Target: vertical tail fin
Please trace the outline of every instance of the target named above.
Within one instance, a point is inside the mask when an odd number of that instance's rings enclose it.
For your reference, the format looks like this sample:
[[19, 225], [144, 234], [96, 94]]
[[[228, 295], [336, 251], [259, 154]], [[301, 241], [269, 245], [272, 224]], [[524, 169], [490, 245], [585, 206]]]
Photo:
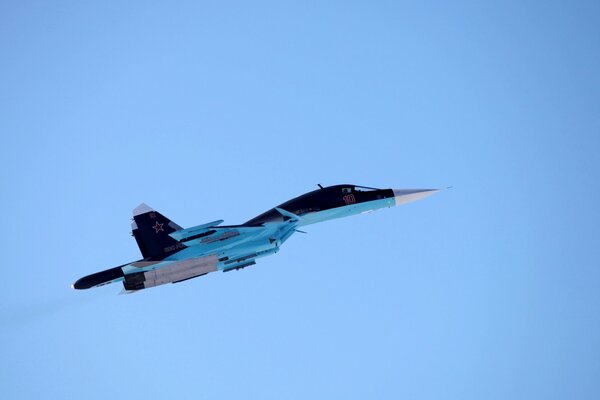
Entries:
[[186, 246], [169, 236], [169, 234], [182, 228], [158, 212], [154, 210], [147, 205], [143, 203], [133, 210], [132, 234], [135, 238], [144, 259], [160, 260], [186, 247]]

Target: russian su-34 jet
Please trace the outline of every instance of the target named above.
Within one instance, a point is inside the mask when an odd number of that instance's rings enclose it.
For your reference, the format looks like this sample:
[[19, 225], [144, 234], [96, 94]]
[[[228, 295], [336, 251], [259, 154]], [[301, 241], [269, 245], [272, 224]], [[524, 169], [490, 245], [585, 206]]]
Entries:
[[71, 285], [76, 289], [84, 289], [122, 281], [126, 292], [136, 291], [168, 283], [180, 282], [220, 270], [224, 272], [241, 269], [255, 264], [258, 258], [275, 254], [286, 240], [303, 226], [402, 204], [421, 199], [435, 193], [438, 189], [380, 189], [346, 184], [320, 188], [290, 200], [255, 217], [240, 225], [221, 226], [223, 219], [184, 229], [143, 203], [133, 210], [132, 233], [142, 254], [142, 259], [83, 277]]

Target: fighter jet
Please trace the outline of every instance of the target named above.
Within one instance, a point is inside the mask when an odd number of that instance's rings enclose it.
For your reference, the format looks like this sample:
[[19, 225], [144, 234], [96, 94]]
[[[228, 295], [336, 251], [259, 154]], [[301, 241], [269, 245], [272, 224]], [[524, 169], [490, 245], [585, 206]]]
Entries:
[[133, 292], [169, 283], [176, 283], [205, 275], [212, 272], [238, 270], [254, 265], [257, 259], [277, 253], [281, 245], [304, 226], [333, 219], [359, 214], [403, 204], [424, 198], [438, 191], [438, 189], [380, 189], [349, 184], [324, 187], [319, 184], [319, 189], [301, 195], [263, 213], [240, 225], [222, 226], [223, 219], [184, 229], [144, 203], [133, 209], [132, 235], [135, 239], [143, 258], [135, 261], [83, 277], [71, 285], [75, 289], [87, 289], [121, 281], [125, 292]]

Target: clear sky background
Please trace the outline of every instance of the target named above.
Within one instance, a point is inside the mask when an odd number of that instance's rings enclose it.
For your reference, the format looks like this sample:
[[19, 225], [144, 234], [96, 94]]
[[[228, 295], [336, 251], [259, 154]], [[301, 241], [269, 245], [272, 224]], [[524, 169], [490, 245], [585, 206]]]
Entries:
[[[433, 2], [427, 1], [234, 2], [4, 1], [0, 5], [0, 183], [2, 275], [0, 282], [0, 397], [7, 399], [129, 399], [133, 398], [260, 399], [600, 399], [600, 198], [598, 186], [600, 167], [600, 2], [572, 1]], [[230, 224], [240, 223], [292, 197], [316, 188], [316, 184], [350, 183], [387, 188], [455, 187], [406, 206], [307, 227], [308, 235], [294, 235], [278, 253], [240, 272], [222, 273], [120, 297], [121, 284], [75, 292], [69, 285], [81, 276], [140, 258], [130, 231], [131, 209], [144, 201], [185, 228], [221, 218]]]

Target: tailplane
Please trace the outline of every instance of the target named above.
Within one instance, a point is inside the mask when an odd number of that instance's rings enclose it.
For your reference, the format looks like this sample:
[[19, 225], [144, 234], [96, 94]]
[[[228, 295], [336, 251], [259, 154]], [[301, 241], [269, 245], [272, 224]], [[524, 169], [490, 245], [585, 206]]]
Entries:
[[160, 260], [186, 247], [186, 246], [169, 236], [169, 234], [182, 229], [181, 227], [147, 205], [143, 203], [133, 210], [132, 234], [135, 238], [144, 259], [156, 260]]

